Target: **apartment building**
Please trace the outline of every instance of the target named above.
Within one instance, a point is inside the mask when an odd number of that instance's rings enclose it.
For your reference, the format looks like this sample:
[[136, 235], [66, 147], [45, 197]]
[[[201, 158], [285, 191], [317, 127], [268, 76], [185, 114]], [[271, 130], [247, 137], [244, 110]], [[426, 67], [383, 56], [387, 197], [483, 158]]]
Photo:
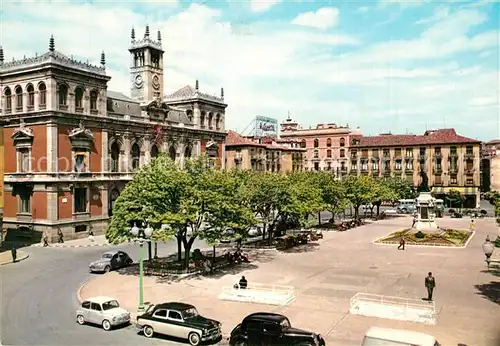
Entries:
[[348, 172], [348, 154], [351, 141], [351, 136], [360, 134], [359, 130], [351, 130], [348, 125], [342, 126], [332, 123], [317, 124], [315, 128], [303, 128], [289, 117], [280, 125], [280, 138], [285, 139], [292, 139], [300, 142], [301, 148], [306, 149], [304, 164], [305, 170], [320, 171], [329, 171], [340, 177]]
[[420, 185], [423, 171], [427, 177], [429, 186], [435, 198], [443, 198], [451, 189], [458, 190], [465, 198], [467, 207], [476, 207], [480, 198], [480, 156], [481, 142], [477, 140], [458, 135], [454, 129], [428, 130], [422, 135], [407, 134], [403, 135], [383, 134], [376, 136], [353, 136], [350, 145], [350, 174], [364, 174], [376, 177], [384, 177], [388, 176], [399, 177], [412, 181], [415, 186]]
[[300, 142], [292, 139], [277, 139], [268, 137], [258, 138], [254, 138], [244, 137], [235, 132], [230, 130], [226, 138], [225, 149], [225, 168], [230, 169], [235, 168], [248, 170], [278, 172], [291, 172], [302, 171], [304, 168], [304, 158], [306, 150], [300, 147]]

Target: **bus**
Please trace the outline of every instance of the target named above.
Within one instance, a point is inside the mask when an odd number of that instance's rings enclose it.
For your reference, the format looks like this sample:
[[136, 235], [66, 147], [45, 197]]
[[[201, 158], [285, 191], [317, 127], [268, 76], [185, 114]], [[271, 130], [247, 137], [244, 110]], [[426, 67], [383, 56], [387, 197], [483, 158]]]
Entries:
[[412, 213], [416, 210], [416, 204], [415, 199], [403, 199], [398, 201], [398, 205], [396, 211], [399, 213], [405, 214]]

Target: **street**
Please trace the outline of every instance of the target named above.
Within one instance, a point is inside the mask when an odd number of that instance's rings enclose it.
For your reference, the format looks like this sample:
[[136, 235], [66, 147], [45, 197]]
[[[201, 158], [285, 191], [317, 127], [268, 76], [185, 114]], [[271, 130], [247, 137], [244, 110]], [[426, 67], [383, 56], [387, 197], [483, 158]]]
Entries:
[[[161, 339], [148, 339], [137, 334], [133, 326], [107, 332], [98, 327], [88, 326], [80, 326], [76, 323], [75, 311], [77, 307], [76, 292], [80, 286], [93, 275], [88, 272], [89, 263], [98, 259], [110, 246], [76, 249], [66, 248], [24, 248], [30, 255], [29, 260], [1, 267], [2, 283], [2, 293], [1, 340], [3, 345], [83, 345], [155, 345], [160, 344], [175, 345], [179, 344]], [[160, 256], [176, 251], [177, 246], [174, 240], [166, 244], [158, 244], [158, 251]], [[128, 253], [137, 262], [139, 247], [134, 244], [124, 244], [118, 248]], [[193, 248], [207, 246], [200, 240]]]

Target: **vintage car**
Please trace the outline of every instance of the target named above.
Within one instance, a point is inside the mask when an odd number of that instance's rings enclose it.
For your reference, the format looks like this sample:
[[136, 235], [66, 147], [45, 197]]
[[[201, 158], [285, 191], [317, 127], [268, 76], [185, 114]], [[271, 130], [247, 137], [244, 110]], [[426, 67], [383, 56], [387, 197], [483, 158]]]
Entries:
[[231, 333], [229, 342], [231, 346], [245, 346], [264, 345], [268, 346], [281, 345], [291, 346], [294, 345], [307, 346], [326, 345], [324, 339], [318, 334], [292, 327], [288, 318], [282, 315], [273, 313], [260, 312], [251, 314], [244, 318], [242, 322], [235, 327]]
[[190, 344], [194, 346], [206, 341], [214, 341], [221, 338], [221, 323], [215, 320], [202, 317], [194, 306], [185, 303], [175, 302], [168, 302], [149, 306], [145, 313], [137, 317], [137, 327], [146, 337], [151, 338], [155, 333], [182, 339], [187, 339]]
[[118, 301], [114, 298], [102, 296], [89, 298], [82, 302], [81, 307], [76, 310], [76, 319], [78, 324], [82, 325], [86, 323], [101, 325], [104, 330], [108, 331], [117, 326], [130, 323], [130, 312], [120, 307]]
[[110, 271], [128, 266], [132, 264], [133, 262], [129, 255], [122, 251], [116, 250], [110, 251], [104, 253], [100, 259], [89, 264], [89, 272], [97, 272], [106, 273]]

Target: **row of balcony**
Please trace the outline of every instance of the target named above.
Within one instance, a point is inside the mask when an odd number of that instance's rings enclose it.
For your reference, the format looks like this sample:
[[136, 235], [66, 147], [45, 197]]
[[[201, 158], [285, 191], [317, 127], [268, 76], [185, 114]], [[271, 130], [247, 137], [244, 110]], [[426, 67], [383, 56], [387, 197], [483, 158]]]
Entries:
[[[373, 167], [369, 168], [361, 167], [360, 170], [362, 172], [366, 172], [373, 171], [371, 172], [386, 171], [390, 172], [393, 171], [399, 171], [412, 172], [416, 170], [420, 171], [420, 168], [406, 167], [394, 167], [394, 169], [388, 168]], [[468, 168], [464, 170], [464, 175], [473, 175], [476, 170], [472, 168]], [[434, 167], [432, 172], [437, 175], [441, 174], [445, 171], [442, 168]], [[458, 174], [458, 167], [452, 167], [447, 170], [451, 174]], [[351, 171], [357, 171], [357, 167], [351, 167]], [[428, 170], [424, 169], [424, 173]]]
[[[370, 157], [362, 154], [360, 157], [357, 153], [351, 153], [351, 159], [357, 159], [358, 157], [361, 159], [378, 159], [382, 158], [383, 160], [400, 159], [412, 160], [416, 158], [420, 160], [426, 160], [429, 156], [426, 154], [421, 154], [415, 157], [416, 156], [405, 154], [407, 155], [397, 154], [397, 153], [392, 156], [390, 155], [374, 155]], [[470, 152], [468, 152], [463, 155], [465, 159], [474, 159], [476, 155]], [[433, 156], [436, 160], [444, 157], [441, 153], [434, 153]], [[448, 158], [457, 158], [459, 157], [458, 153], [449, 153]]]

